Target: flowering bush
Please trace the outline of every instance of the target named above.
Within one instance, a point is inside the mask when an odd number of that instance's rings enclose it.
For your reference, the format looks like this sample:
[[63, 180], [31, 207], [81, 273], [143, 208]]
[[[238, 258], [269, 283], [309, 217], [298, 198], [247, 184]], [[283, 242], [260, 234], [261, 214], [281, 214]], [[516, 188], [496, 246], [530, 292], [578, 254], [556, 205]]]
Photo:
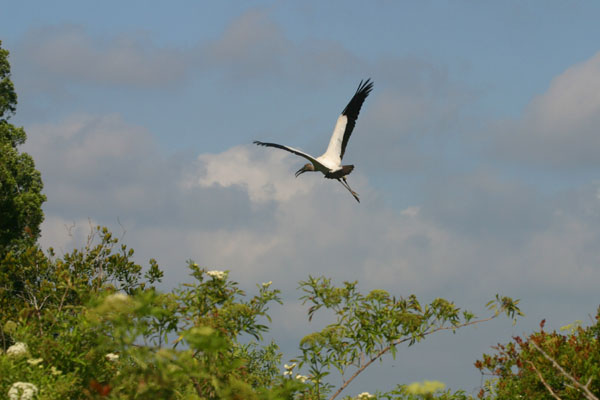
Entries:
[[365, 392], [363, 392], [358, 395], [357, 394], [356, 400], [367, 400], [375, 397], [376, 396], [369, 394], [371, 393]]
[[13, 357], [15, 358], [27, 355], [28, 353], [28, 349], [26, 344], [22, 342], [17, 342], [9, 347], [6, 351], [6, 355], [9, 357]]
[[9, 400], [28, 400], [33, 399], [38, 392], [38, 390], [36, 386], [30, 383], [24, 382], [17, 382], [13, 383], [7, 393]]
[[228, 275], [228, 271], [210, 270], [210, 271], [206, 271], [206, 275], [207, 275], [215, 279], [220, 280], [226, 279]]

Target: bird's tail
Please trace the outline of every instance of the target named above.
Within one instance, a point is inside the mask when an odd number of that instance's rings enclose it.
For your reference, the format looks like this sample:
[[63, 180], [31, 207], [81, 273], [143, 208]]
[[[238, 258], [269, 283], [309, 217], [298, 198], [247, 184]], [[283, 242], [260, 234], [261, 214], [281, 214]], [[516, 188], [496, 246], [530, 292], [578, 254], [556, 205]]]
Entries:
[[344, 165], [343, 164], [342, 169], [343, 176], [349, 175], [353, 170], [354, 169], [354, 165]]
[[354, 165], [343, 165], [341, 168], [333, 172], [328, 172], [325, 174], [325, 178], [332, 179], [338, 179], [342, 178], [351, 173], [354, 168]]

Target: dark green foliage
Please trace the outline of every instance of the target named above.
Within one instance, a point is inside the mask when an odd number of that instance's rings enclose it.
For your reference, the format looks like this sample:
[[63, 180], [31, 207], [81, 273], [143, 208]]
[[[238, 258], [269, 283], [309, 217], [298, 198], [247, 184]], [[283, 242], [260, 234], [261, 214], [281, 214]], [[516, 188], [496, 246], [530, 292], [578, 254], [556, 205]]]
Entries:
[[[134, 252], [118, 242], [106, 228], [96, 228], [92, 233], [85, 248], [68, 253], [61, 258], [55, 259], [51, 248], [48, 256], [35, 245], [22, 249], [18, 252], [8, 252], [0, 262], [0, 308], [3, 312], [0, 316], [0, 333], [5, 322], [38, 316], [29, 323], [38, 327], [38, 332], [43, 332], [54, 325], [54, 318], [71, 309], [83, 306], [101, 290], [118, 290], [128, 293], [132, 293], [154, 283], [162, 277], [162, 273], [153, 259], [148, 270], [143, 276], [141, 266], [130, 260]], [[51, 318], [50, 322], [43, 320], [43, 316]], [[7, 345], [4, 340], [3, 347]]]
[[10, 78], [10, 65], [8, 61], [8, 51], [2, 49], [0, 41], [0, 258], [11, 249], [17, 249], [35, 243], [40, 233], [40, 225], [44, 218], [41, 205], [47, 198], [41, 193], [43, 186], [40, 173], [35, 168], [33, 160], [28, 154], [19, 152], [17, 147], [25, 142], [26, 135], [24, 130], [9, 123], [8, 118], [16, 111], [17, 96]]
[[8, 59], [9, 52], [2, 48], [2, 43], [0, 39], [0, 121], [5, 120], [5, 115], [14, 113], [16, 109], [17, 97], [12, 81], [10, 79], [10, 66]]

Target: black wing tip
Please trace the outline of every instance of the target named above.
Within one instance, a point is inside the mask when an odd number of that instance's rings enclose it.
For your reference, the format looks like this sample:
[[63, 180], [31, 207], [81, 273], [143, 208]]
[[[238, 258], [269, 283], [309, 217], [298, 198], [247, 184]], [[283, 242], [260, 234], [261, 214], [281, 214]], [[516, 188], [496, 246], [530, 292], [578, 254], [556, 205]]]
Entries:
[[356, 93], [364, 93], [365, 97], [372, 91], [374, 83], [371, 79], [372, 78], [367, 78], [365, 81], [361, 80], [357, 89]]
[[265, 144], [266, 143], [262, 142], [256, 140], [252, 142], [254, 143], [253, 144], [259, 145], [261, 146], [265, 146]]
[[363, 103], [373, 88], [373, 83], [370, 78], [365, 80], [361, 80], [355, 94], [347, 105], [342, 112], [342, 115], [348, 115], [355, 120], [357, 118]]

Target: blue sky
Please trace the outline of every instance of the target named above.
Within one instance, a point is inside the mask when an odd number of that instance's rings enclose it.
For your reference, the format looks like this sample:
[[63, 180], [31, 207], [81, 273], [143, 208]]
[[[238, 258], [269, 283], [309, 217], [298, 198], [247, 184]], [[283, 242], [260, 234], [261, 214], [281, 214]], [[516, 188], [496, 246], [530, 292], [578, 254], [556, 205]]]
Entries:
[[[281, 342], [287, 356], [292, 357], [299, 339], [313, 329], [303, 318], [304, 309], [298, 303], [297, 281], [322, 273], [338, 281], [359, 279], [363, 291], [381, 287], [400, 297], [414, 293], [426, 301], [440, 296], [483, 314], [483, 305], [497, 293], [519, 298], [526, 316], [514, 327], [506, 320], [451, 335], [431, 338], [358, 381], [346, 394], [384, 389], [422, 379], [438, 379], [453, 387], [476, 391], [481, 379], [472, 363], [492, 345], [531, 330], [545, 317], [552, 329], [579, 319], [588, 323], [598, 304], [600, 217], [600, 134], [600, 53], [597, 3], [549, 1], [261, 2], [56, 2], [5, 2], [0, 9], [0, 36], [9, 52], [20, 105], [12, 121], [25, 127], [29, 137], [24, 149], [32, 154], [43, 176], [47, 197], [42, 243], [66, 252], [88, 232], [88, 221], [122, 232], [142, 263], [154, 256], [167, 271], [165, 290], [188, 279], [184, 264], [188, 258], [208, 267], [226, 269], [246, 288], [271, 279], [284, 293], [287, 306], [273, 308], [273, 337]], [[358, 205], [341, 186], [314, 174], [292, 175], [305, 161], [280, 151], [252, 146], [252, 140], [275, 141], [318, 154], [324, 150], [336, 120], [362, 78], [373, 78], [376, 87], [364, 104], [344, 160], [357, 166], [348, 181], [362, 197]]]

